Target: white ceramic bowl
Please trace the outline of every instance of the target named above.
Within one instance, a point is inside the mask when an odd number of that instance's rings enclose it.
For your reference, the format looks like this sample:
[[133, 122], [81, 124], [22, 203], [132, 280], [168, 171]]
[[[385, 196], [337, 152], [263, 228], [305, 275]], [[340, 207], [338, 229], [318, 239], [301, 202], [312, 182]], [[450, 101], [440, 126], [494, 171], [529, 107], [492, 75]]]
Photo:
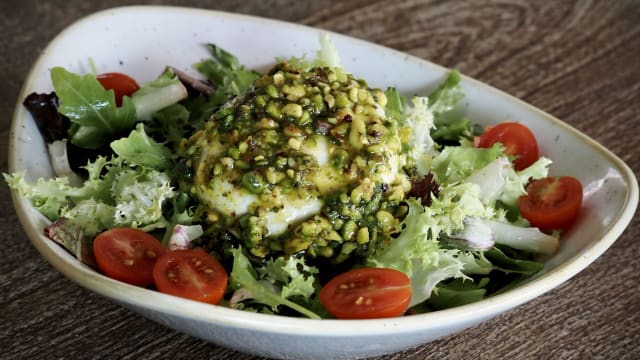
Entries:
[[[633, 173], [621, 160], [588, 137], [549, 115], [493, 88], [468, 78], [464, 78], [469, 117], [482, 125], [509, 119], [524, 122], [539, 138], [542, 153], [554, 160], [551, 173], [571, 175], [583, 182], [585, 194], [584, 208], [577, 225], [563, 240], [559, 252], [545, 264], [544, 270], [513, 290], [473, 304], [427, 314], [387, 319], [346, 321], [342, 320], [314, 320], [257, 314], [185, 300], [112, 280], [84, 266], [57, 245], [43, 236], [41, 231], [48, 222], [24, 199], [13, 193], [16, 210], [27, 234], [41, 254], [56, 268], [73, 281], [164, 325], [223, 346], [267, 357], [301, 359], [358, 358], [400, 351], [464, 329], [528, 301], [563, 283], [590, 264], [610, 246], [630, 222], [638, 201], [638, 185]], [[53, 40], [32, 68], [19, 98], [23, 99], [31, 91], [47, 92], [52, 90], [48, 70], [54, 66], [63, 66], [74, 72], [88, 72], [91, 59], [99, 72], [121, 71], [132, 75], [141, 82], [153, 79], [169, 64], [192, 73], [191, 64], [209, 56], [203, 44], [213, 42], [237, 55], [242, 62], [252, 68], [265, 69], [278, 57], [299, 56], [304, 53], [311, 57], [317, 48], [320, 30], [287, 23], [219, 12], [167, 7], [123, 7], [98, 13], [76, 22]], [[393, 50], [337, 34], [330, 34], [340, 53], [345, 68], [378, 87], [395, 86], [407, 94], [419, 93], [435, 86], [448, 70], [431, 63]], [[42, 139], [28, 112], [19, 103], [15, 111], [10, 140], [9, 171], [26, 170], [30, 179], [52, 176], [52, 171]]]

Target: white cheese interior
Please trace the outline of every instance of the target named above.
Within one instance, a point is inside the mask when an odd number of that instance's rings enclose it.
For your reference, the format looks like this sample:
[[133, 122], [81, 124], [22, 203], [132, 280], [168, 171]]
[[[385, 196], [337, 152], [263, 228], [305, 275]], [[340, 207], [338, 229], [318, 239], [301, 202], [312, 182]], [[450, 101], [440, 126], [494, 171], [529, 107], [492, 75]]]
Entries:
[[[277, 236], [283, 234], [289, 226], [314, 215], [321, 211], [323, 203], [320, 199], [313, 197], [302, 199], [283, 196], [278, 199], [282, 206], [276, 211], [272, 211], [268, 212], [265, 218], [269, 236]], [[211, 189], [206, 189], [208, 203], [219, 212], [229, 217], [237, 217], [247, 213], [251, 205], [259, 201], [259, 197], [243, 188], [234, 186], [229, 182], [220, 178], [214, 178]]]
[[277, 236], [283, 234], [287, 229], [289, 225], [300, 221], [319, 213], [323, 206], [323, 202], [319, 198], [287, 200], [286, 198], [282, 200], [284, 207], [276, 212], [268, 212], [266, 216], [266, 220], [269, 236]]

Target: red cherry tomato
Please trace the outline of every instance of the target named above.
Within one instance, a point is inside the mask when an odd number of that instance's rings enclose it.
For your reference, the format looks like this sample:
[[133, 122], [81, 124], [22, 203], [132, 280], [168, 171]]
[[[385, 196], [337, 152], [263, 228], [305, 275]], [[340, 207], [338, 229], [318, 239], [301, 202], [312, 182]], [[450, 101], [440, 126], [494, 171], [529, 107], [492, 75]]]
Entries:
[[402, 315], [408, 307], [410, 302], [412, 293], [410, 279], [403, 273], [394, 269], [378, 268], [362, 268], [348, 271], [333, 278], [320, 290], [319, 297], [321, 302], [330, 314], [339, 319], [363, 319], [393, 317]]
[[582, 186], [578, 180], [572, 177], [566, 176], [561, 177], [551, 177], [535, 180], [529, 183], [525, 189], [527, 194], [520, 197], [519, 202], [519, 208], [522, 216], [528, 220], [532, 226], [537, 227], [542, 231], [559, 230], [568, 228], [574, 222], [578, 215], [581, 207], [583, 195]]
[[503, 144], [505, 148], [505, 152], [509, 155], [515, 156], [514, 163], [515, 170], [521, 170], [533, 164], [539, 157], [538, 145], [534, 134], [524, 125], [514, 122], [503, 122], [487, 129], [477, 140], [477, 147], [486, 148], [492, 147], [494, 143], [498, 142]]
[[115, 93], [116, 102], [117, 106], [121, 106], [122, 102], [122, 98], [125, 96], [130, 96], [140, 88], [137, 82], [132, 78], [127, 75], [120, 73], [115, 72], [99, 74], [96, 78], [107, 91], [113, 89]]
[[156, 287], [160, 292], [216, 305], [221, 299], [226, 289], [228, 277], [224, 267], [213, 257], [201, 249], [191, 249], [189, 250], [175, 250], [167, 252], [159, 258], [153, 270], [153, 276]]
[[153, 236], [141, 230], [128, 228], [114, 228], [98, 235], [94, 240], [93, 247], [95, 258], [99, 269], [106, 275], [110, 277], [133, 285], [146, 286], [153, 284], [153, 278], [152, 274], [154, 265], [156, 261], [165, 251], [161, 243]]

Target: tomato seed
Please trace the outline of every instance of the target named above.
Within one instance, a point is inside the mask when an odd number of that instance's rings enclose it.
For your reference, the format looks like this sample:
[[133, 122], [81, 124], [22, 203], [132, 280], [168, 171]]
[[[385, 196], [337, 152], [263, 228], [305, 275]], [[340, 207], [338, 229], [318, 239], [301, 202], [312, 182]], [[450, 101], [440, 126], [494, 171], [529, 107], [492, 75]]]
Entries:
[[364, 298], [361, 296], [360, 296], [355, 300], [354, 304], [358, 305], [362, 305], [363, 301], [364, 303]]
[[132, 259], [126, 259], [123, 261], [124, 265], [129, 266], [133, 266], [134, 264], [134, 260]]
[[369, 306], [372, 305], [373, 301], [371, 298], [367, 298], [365, 302], [365, 305]]

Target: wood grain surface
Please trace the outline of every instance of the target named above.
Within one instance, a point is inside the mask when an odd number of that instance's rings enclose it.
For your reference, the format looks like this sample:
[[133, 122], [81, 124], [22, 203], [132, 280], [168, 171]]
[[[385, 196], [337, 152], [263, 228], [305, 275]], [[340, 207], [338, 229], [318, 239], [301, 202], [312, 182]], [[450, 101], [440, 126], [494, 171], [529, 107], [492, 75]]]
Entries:
[[[78, 19], [102, 8], [137, 3], [182, 5], [246, 13], [311, 25], [375, 42], [451, 67], [514, 95], [550, 113], [582, 131], [621, 157], [638, 175], [640, 167], [640, 2], [636, 0], [527, 1], [523, 0], [470, 1], [414, 0], [297, 1], [293, 0], [237, 1], [144, 1], [70, 0], [60, 1], [0, 1], [0, 171], [7, 171], [7, 143], [11, 117], [23, 79], [42, 49], [61, 30]], [[12, 207], [8, 187], [3, 183], [0, 187], [0, 359], [258, 359], [209, 344], [150, 321], [80, 287], [63, 277], [39, 255], [23, 232]], [[640, 359], [640, 222], [635, 218], [621, 237], [601, 258], [564, 285], [503, 315], [462, 332], [402, 353], [379, 358], [383, 359]]]

